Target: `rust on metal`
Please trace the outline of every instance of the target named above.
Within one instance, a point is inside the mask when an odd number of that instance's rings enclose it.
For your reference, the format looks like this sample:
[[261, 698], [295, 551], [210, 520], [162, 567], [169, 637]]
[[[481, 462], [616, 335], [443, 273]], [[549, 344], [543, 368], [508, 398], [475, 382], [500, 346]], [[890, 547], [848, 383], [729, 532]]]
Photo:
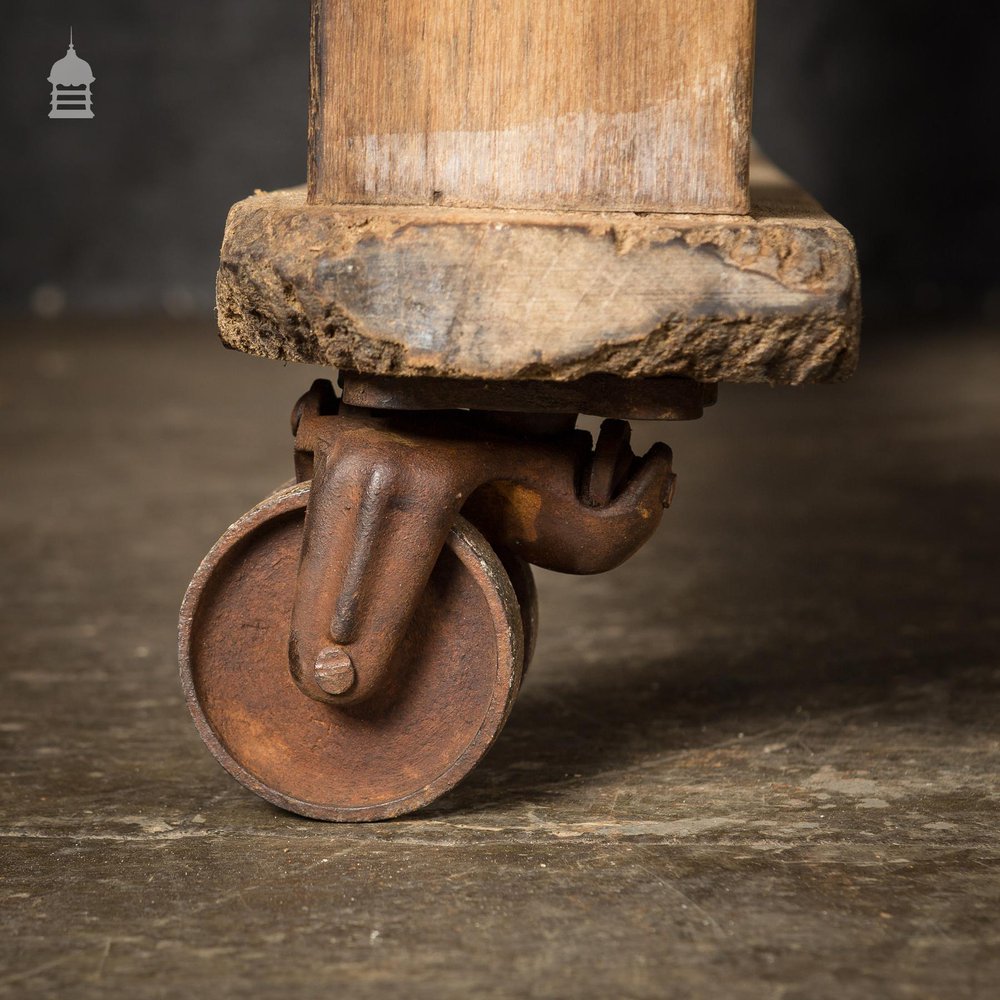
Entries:
[[630, 449], [631, 429], [626, 421], [613, 419], [603, 421], [594, 451], [594, 457], [590, 465], [584, 486], [584, 499], [593, 506], [602, 506], [608, 503], [618, 490], [630, 471], [634, 457]]
[[502, 728], [520, 686], [523, 632], [518, 600], [500, 562], [480, 532], [461, 517], [456, 520], [411, 619], [409, 631], [394, 656], [393, 686], [362, 706], [342, 709], [304, 696], [288, 670], [289, 628], [310, 485], [304, 482], [278, 491], [231, 526], [211, 551], [195, 575], [182, 607], [180, 630], [181, 677], [187, 700], [202, 740], [231, 775], [266, 800], [298, 814], [326, 820], [365, 821], [385, 819], [421, 808], [451, 788], [477, 764]]
[[233, 526], [210, 553], [191, 585], [182, 616], [181, 661], [189, 703], [203, 737], [227, 770], [267, 799], [304, 814], [330, 819], [381, 819], [419, 807], [454, 784], [485, 753], [505, 720], [533, 646], [537, 623], [537, 600], [528, 563], [568, 573], [598, 573], [622, 563], [653, 534], [674, 490], [670, 448], [658, 443], [640, 458], [631, 449], [628, 423], [606, 420], [594, 448], [590, 434], [574, 428], [575, 414], [376, 409], [345, 404], [323, 379], [298, 401], [292, 415], [297, 483], [278, 491]]
[[[374, 412], [343, 405], [329, 415], [328, 387], [317, 384], [296, 407], [296, 453], [312, 456], [312, 487], [291, 626], [290, 655], [292, 674], [304, 694], [329, 704], [353, 705], [373, 697], [387, 684], [394, 651], [402, 639], [452, 524], [462, 511], [492, 542], [541, 567], [572, 573], [598, 573], [614, 567], [636, 551], [654, 533], [673, 483], [670, 449], [658, 443], [641, 460], [632, 453], [624, 422], [606, 422], [594, 454], [589, 433], [573, 430], [553, 436], [530, 439], [497, 431], [473, 412], [424, 413]], [[353, 682], [334, 692], [317, 677], [318, 656], [332, 643], [349, 654], [353, 667]]]
[[332, 695], [341, 695], [347, 693], [355, 683], [356, 673], [349, 653], [340, 646], [330, 646], [321, 650], [317, 656], [315, 667], [315, 677], [318, 685], [326, 692]]
[[688, 378], [668, 376], [634, 379], [596, 374], [573, 381], [451, 379], [435, 377], [397, 377], [344, 371], [340, 378], [344, 403], [353, 406], [383, 409], [421, 410], [465, 409], [547, 413], [586, 414], [625, 419], [689, 420], [700, 418], [704, 409], [717, 401], [717, 385]]

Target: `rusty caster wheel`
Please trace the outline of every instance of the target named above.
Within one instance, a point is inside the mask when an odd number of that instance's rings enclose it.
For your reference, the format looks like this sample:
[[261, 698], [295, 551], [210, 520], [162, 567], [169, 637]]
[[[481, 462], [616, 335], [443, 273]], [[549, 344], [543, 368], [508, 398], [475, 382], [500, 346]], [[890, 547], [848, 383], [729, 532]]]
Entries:
[[240, 782], [270, 802], [301, 815], [336, 821], [371, 821], [397, 816], [422, 807], [456, 785], [482, 759], [506, 720], [521, 681], [526, 656], [534, 642], [536, 602], [530, 567], [511, 553], [498, 556], [477, 529], [461, 517], [453, 527], [397, 655], [396, 684], [384, 696], [354, 708], [326, 705], [303, 694], [289, 672], [289, 629], [310, 483], [301, 483], [277, 491], [230, 527], [207, 555], [186, 593], [180, 619], [180, 664], [183, 687], [199, 733], [219, 762]]

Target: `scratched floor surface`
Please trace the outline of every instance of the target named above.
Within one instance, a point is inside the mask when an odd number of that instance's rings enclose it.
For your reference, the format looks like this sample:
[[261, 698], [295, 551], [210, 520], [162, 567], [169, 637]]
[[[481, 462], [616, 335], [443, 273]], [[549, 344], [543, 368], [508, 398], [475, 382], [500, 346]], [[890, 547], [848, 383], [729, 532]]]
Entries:
[[175, 612], [191, 572], [220, 530], [291, 472], [287, 412], [313, 372], [223, 352], [207, 327], [156, 324], [5, 327], [0, 346], [0, 649], [0, 995], [16, 997], [407, 997], [990, 998], [1000, 982], [1000, 640], [1000, 388], [1000, 340], [983, 332], [954, 330], [884, 340], [868, 351], [858, 380], [840, 388], [724, 388], [719, 406], [698, 423], [643, 428], [674, 445], [678, 496], [653, 545], [612, 575], [580, 580], [539, 573], [543, 627], [534, 668], [503, 736], [477, 773], [422, 815], [376, 826], [329, 826], [282, 813], [234, 784], [199, 743], [178, 692], [174, 648]]

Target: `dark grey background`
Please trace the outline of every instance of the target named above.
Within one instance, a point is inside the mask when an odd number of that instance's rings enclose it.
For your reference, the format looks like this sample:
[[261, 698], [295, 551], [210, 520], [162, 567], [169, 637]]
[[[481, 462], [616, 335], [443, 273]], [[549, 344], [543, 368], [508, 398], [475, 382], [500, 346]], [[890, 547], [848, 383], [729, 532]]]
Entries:
[[[307, 89], [308, 0], [103, 0], [43, 2], [7, 1], [0, 26], [0, 90], [3, 102], [0, 221], [0, 307], [9, 311], [196, 312], [211, 308], [215, 261], [227, 207], [254, 189], [291, 185], [304, 180]], [[1000, 312], [995, 250], [999, 220], [995, 155], [998, 46], [992, 5], [886, 0], [760, 0], [755, 131], [765, 149], [854, 231], [861, 251], [868, 317], [896, 319], [941, 312]], [[72, 22], [78, 54], [93, 66], [96, 118], [91, 121], [49, 121], [47, 71], [63, 55]]]

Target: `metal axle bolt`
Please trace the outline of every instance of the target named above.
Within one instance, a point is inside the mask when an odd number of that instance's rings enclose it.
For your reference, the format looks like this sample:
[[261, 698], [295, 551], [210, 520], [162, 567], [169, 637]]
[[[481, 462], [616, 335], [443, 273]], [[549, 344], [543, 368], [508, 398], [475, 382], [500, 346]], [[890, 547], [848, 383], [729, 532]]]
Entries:
[[350, 655], [343, 649], [337, 646], [331, 646], [319, 651], [314, 670], [315, 680], [319, 687], [329, 694], [334, 695], [344, 694], [355, 684], [356, 674]]

